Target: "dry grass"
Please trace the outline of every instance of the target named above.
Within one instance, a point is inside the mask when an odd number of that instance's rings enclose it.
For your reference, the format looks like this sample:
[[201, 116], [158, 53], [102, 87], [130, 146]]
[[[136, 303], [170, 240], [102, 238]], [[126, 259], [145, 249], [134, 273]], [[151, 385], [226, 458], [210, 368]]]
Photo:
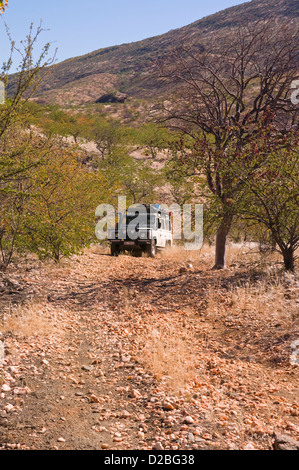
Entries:
[[[296, 279], [292, 274], [288, 275], [279, 269], [270, 270], [272, 265], [268, 259], [263, 266], [263, 260], [256, 244], [229, 244], [227, 251], [227, 263], [229, 268], [232, 263], [243, 266], [251, 266], [253, 276], [248, 275], [248, 280], [242, 270], [237, 271], [233, 268], [219, 272], [213, 272], [209, 270], [214, 260], [214, 246], [204, 245], [199, 252], [186, 252], [183, 247], [176, 246], [164, 252], [162, 257], [169, 262], [184, 266], [193, 265], [193, 272], [203, 268], [208, 270], [208, 278], [211, 282], [205, 297], [206, 301], [204, 316], [208, 317], [216, 325], [228, 334], [233, 331], [238, 333], [240, 341], [248, 342], [248, 336], [252, 337], [252, 344], [258, 343], [256, 347], [260, 347], [259, 338], [263, 344], [263, 339], [266, 333], [269, 346], [275, 339], [276, 335], [290, 334], [293, 330], [295, 322], [298, 317], [298, 306], [296, 302]], [[144, 334], [139, 339], [145, 346], [139, 359], [158, 379], [163, 379], [176, 392], [184, 388], [187, 383], [196, 375], [196, 352], [189, 347], [192, 342], [192, 332], [188, 330], [188, 337], [184, 337], [184, 333], [175, 326], [176, 319], [173, 324], [161, 319], [145, 328]], [[131, 315], [139, 309], [134, 296], [128, 289], [123, 296], [123, 306], [126, 312]], [[277, 261], [277, 254], [273, 254], [273, 262]], [[189, 311], [190, 318], [194, 317], [194, 311]], [[188, 306], [183, 307], [185, 317]], [[238, 284], [238, 271], [240, 275], [240, 279]]]
[[[187, 334], [183, 329], [178, 332], [176, 323], [177, 319], [172, 323], [167, 320], [160, 317], [155, 319], [152, 316], [149, 322], [146, 314], [144, 318], [143, 328], [138, 330], [135, 339], [139, 346], [137, 356], [139, 362], [143, 364], [145, 368], [159, 380], [163, 381], [174, 393], [182, 392], [187, 384], [195, 375], [196, 357], [191, 347], [192, 342], [191, 333]], [[121, 309], [128, 317], [133, 318], [139, 311], [141, 319], [144, 306], [146, 311], [150, 304], [144, 305], [141, 298], [137, 296], [134, 290], [126, 287], [122, 289]]]
[[84, 254], [110, 254], [110, 246], [103, 245], [99, 244], [94, 244], [89, 247], [84, 249]]
[[201, 258], [201, 250], [199, 251], [188, 251], [184, 249], [184, 246], [176, 245], [173, 246], [173, 247], [165, 249], [162, 253], [162, 257], [168, 260], [169, 261], [180, 263], [182, 266], [191, 263], [192, 265], [195, 261], [199, 261]]
[[158, 380], [164, 380], [174, 393], [177, 393], [184, 390], [185, 385], [195, 376], [196, 357], [192, 352], [188, 344], [184, 338], [178, 336], [178, 332], [174, 329], [162, 327], [157, 325], [157, 328], [151, 328], [147, 335], [147, 340], [141, 356], [139, 359], [155, 376]]
[[[176, 245], [171, 248], [164, 251], [162, 256], [168, 260], [179, 262], [183, 264], [190, 263], [195, 263], [199, 262], [206, 267], [212, 267], [214, 263], [215, 251], [215, 246], [213, 245], [203, 244], [200, 250], [190, 251], [185, 250], [184, 246]], [[232, 265], [247, 263], [254, 263], [259, 261], [264, 262], [266, 256], [262, 256], [258, 249], [257, 244], [253, 243], [241, 243], [239, 244], [228, 244], [226, 252], [226, 263], [228, 267]], [[267, 261], [276, 261], [279, 256], [278, 254], [271, 255], [271, 260], [267, 254]]]
[[214, 287], [208, 296], [208, 311], [220, 314], [222, 313], [227, 316], [228, 314], [235, 315], [250, 313], [254, 314], [257, 318], [266, 317], [270, 320], [284, 321], [286, 322], [293, 321], [298, 316], [298, 312], [295, 295], [296, 290], [293, 291], [293, 298], [289, 298], [287, 294], [286, 288], [278, 277], [277, 278], [267, 279], [261, 281], [255, 285], [246, 284], [231, 288], [224, 298], [220, 291], [217, 293], [218, 289]]
[[[248, 268], [252, 265], [264, 268], [270, 267], [275, 265], [282, 267], [282, 258], [281, 254], [275, 251], [273, 252], [268, 251], [263, 253], [259, 249], [258, 243], [250, 242], [245, 242], [241, 243], [228, 243], [226, 250], [226, 264], [228, 268], [231, 266], [248, 266]], [[163, 257], [169, 260], [183, 263], [190, 262], [199, 262], [204, 265], [212, 267], [214, 263], [215, 251], [215, 246], [206, 243], [197, 251], [186, 251], [183, 246], [176, 245], [163, 253]], [[299, 258], [299, 249], [297, 255]]]
[[21, 336], [25, 338], [28, 338], [36, 335], [49, 336], [53, 333], [54, 324], [46, 305], [42, 303], [31, 302], [26, 304], [10, 307], [8, 312], [5, 314], [1, 323], [1, 329], [2, 333], [9, 333], [15, 336]]

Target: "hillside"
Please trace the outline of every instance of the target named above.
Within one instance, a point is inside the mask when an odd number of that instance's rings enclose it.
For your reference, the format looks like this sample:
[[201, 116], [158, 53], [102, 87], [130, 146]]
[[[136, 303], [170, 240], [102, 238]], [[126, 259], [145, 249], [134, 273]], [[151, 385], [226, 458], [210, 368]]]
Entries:
[[[172, 30], [165, 34], [136, 42], [97, 50], [85, 55], [69, 59], [51, 67], [50, 74], [46, 76], [37, 94], [38, 101], [46, 103], [55, 102], [61, 105], [77, 105], [98, 102], [108, 102], [115, 101], [115, 92], [122, 93], [116, 99], [123, 103], [124, 98], [123, 94], [136, 98], [150, 98], [154, 96], [161, 86], [157, 78], [156, 69], [156, 60], [168, 54], [169, 50], [182, 43], [190, 43], [203, 49], [210, 39], [227, 30], [230, 35], [233, 29], [241, 25], [249, 19], [256, 20], [264, 20], [270, 17], [275, 17], [278, 25], [286, 19], [297, 23], [299, 19], [299, 2], [295, 0], [279, 0], [275, 2], [271, 0], [253, 0], [244, 4], [227, 9], [197, 21], [183, 28]], [[8, 91], [13, 92], [16, 77], [12, 75]], [[113, 91], [113, 96], [109, 95]]]

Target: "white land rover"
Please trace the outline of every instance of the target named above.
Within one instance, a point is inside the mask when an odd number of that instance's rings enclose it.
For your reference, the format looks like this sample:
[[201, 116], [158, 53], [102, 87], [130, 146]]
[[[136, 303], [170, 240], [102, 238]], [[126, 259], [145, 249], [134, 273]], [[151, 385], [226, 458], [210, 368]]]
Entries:
[[173, 242], [171, 220], [171, 215], [168, 211], [164, 210], [156, 203], [151, 205], [135, 205], [133, 210], [127, 211], [121, 214], [115, 231], [114, 237], [110, 238], [111, 248], [111, 255], [117, 256], [124, 251], [129, 251], [137, 256], [141, 256], [142, 252], [146, 252], [150, 257], [155, 257], [157, 250], [161, 250], [172, 246]]

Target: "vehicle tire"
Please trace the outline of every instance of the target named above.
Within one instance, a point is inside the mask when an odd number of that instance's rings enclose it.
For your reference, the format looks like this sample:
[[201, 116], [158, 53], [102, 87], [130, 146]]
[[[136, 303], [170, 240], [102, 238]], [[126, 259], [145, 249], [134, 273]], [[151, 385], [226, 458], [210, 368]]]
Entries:
[[135, 257], [141, 257], [142, 255], [142, 251], [141, 249], [137, 249], [132, 251], [132, 255]]
[[119, 248], [116, 245], [112, 244], [111, 245], [111, 256], [118, 256], [120, 252]]
[[156, 240], [151, 240], [151, 242], [148, 248], [148, 253], [149, 257], [153, 258], [155, 257], [157, 253]]

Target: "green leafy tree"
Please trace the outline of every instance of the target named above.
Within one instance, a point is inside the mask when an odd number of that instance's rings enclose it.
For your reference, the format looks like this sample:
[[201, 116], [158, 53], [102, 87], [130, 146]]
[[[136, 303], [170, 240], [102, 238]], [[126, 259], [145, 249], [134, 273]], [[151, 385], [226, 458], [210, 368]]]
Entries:
[[117, 122], [113, 122], [107, 121], [104, 119], [99, 117], [94, 119], [88, 130], [86, 131], [85, 135], [89, 140], [94, 141], [99, 152], [101, 160], [108, 160], [113, 159], [113, 157], [117, 152], [121, 152], [124, 144], [123, 134], [122, 130], [120, 126]]
[[[11, 261], [17, 241], [23, 210], [27, 197], [29, 185], [28, 180], [29, 174], [33, 167], [37, 167], [44, 155], [45, 149], [49, 148], [46, 140], [42, 140], [28, 130], [28, 114], [26, 108], [26, 104], [39, 82], [41, 73], [45, 67], [51, 63], [52, 59], [46, 60], [49, 48], [48, 44], [43, 48], [39, 58], [34, 64], [32, 57], [32, 51], [42, 31], [41, 27], [34, 33], [32, 25], [30, 31], [20, 51], [22, 58], [13, 95], [0, 107], [0, 230], [0, 248], [1, 252], [0, 269], [6, 269]], [[12, 54], [15, 49], [15, 44], [9, 36], [11, 43], [11, 55], [7, 62], [3, 64], [0, 79], [6, 84], [8, 79], [7, 75], [12, 64]]]
[[48, 136], [61, 136], [65, 137], [72, 136], [76, 145], [79, 141], [79, 137], [83, 138], [86, 136], [93, 121], [88, 117], [84, 115], [80, 114], [71, 114], [64, 111], [57, 106], [53, 106], [51, 110], [44, 110], [43, 113], [39, 112], [38, 120], [36, 118], [36, 123], [43, 128]]
[[51, 149], [51, 143], [46, 140], [42, 140], [36, 133], [28, 132], [25, 128], [21, 126], [19, 122], [7, 130], [5, 134], [0, 140], [0, 152], [1, 156], [0, 161], [0, 246], [1, 252], [0, 269], [5, 270], [11, 261], [15, 249], [20, 231], [21, 222], [25, 212], [28, 199], [31, 193], [32, 183], [31, 175], [42, 163]]
[[120, 193], [128, 197], [128, 202], [133, 203], [141, 202], [144, 203], [151, 202], [157, 198], [156, 188], [161, 185], [161, 176], [159, 172], [151, 167], [151, 165], [141, 160], [136, 159], [127, 153], [125, 148], [122, 153], [118, 152], [110, 156], [109, 160], [101, 161], [98, 167], [100, 171], [104, 176], [109, 187], [114, 188], [115, 193], [115, 197]]
[[[16, 248], [20, 254], [25, 251], [36, 252], [40, 258], [51, 258], [57, 261], [62, 257], [79, 251], [94, 238], [93, 220], [95, 207], [102, 201], [101, 196], [106, 202], [109, 192], [99, 171], [94, 173], [88, 172], [79, 164], [79, 157], [73, 148], [67, 151], [59, 145], [57, 139], [41, 134], [32, 123], [32, 108], [28, 101], [41, 80], [40, 74], [51, 61], [45, 61], [49, 45], [45, 46], [39, 59], [34, 63], [32, 57], [33, 48], [42, 29], [38, 28], [36, 35], [31, 28], [22, 52], [22, 60], [11, 97], [0, 109], [0, 269], [5, 269], [11, 261]], [[61, 111], [60, 118], [64, 116], [68, 131], [76, 136], [76, 131], [70, 127], [82, 126], [86, 118], [67, 116]], [[11, 65], [11, 58], [8, 63], [4, 64], [2, 76], [4, 80]], [[12, 41], [12, 51], [16, 48]]]
[[99, 203], [103, 202], [108, 192], [99, 173], [87, 172], [80, 164], [74, 151], [70, 152], [59, 148], [53, 149], [47, 159], [31, 175], [32, 183], [30, 197], [26, 205], [26, 211], [21, 221], [20, 235], [18, 239], [19, 245], [32, 252], [37, 253], [40, 259], [50, 258], [57, 262], [63, 257], [67, 257], [74, 253], [78, 253], [94, 239], [94, 227], [92, 223], [95, 209]]
[[148, 123], [138, 128], [135, 132], [135, 139], [138, 144], [149, 152], [154, 161], [156, 160], [159, 152], [167, 151], [175, 139], [175, 136], [166, 128], [153, 123]]

